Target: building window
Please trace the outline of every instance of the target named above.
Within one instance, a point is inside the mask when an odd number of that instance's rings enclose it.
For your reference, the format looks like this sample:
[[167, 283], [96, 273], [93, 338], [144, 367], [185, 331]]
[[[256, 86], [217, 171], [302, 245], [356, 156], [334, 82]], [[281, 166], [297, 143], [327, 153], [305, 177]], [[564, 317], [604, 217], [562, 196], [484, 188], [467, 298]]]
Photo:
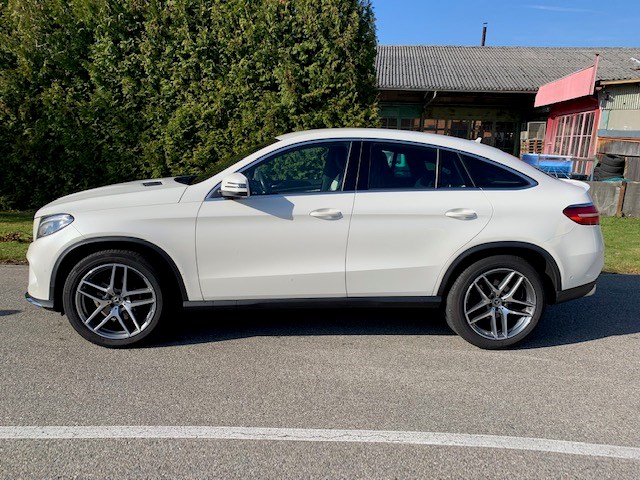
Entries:
[[422, 106], [420, 105], [386, 105], [381, 107], [380, 115], [382, 128], [419, 131], [421, 126]]
[[594, 130], [595, 111], [560, 116], [555, 119], [553, 154], [565, 155], [580, 158], [586, 158], [590, 157], [592, 139]]
[[382, 128], [389, 129], [397, 129], [398, 127], [398, 119], [394, 117], [382, 117], [381, 120], [381, 124]]
[[511, 152], [514, 150], [515, 142], [515, 123], [511, 122], [496, 122], [495, 125], [494, 145], [495, 147], [507, 152]]
[[400, 129], [403, 130], [419, 131], [420, 127], [420, 118], [401, 118], [400, 121]]
[[415, 131], [419, 131], [420, 127], [420, 118], [411, 118], [381, 117], [381, 124], [382, 128], [389, 129], [395, 129]]
[[[387, 104], [380, 106], [381, 128], [417, 131], [422, 131], [430, 133], [445, 135], [474, 140], [481, 138], [482, 143], [496, 147], [509, 153], [514, 153], [516, 146], [515, 140], [518, 136], [518, 125], [512, 121], [501, 121], [497, 119], [481, 120], [481, 113], [474, 119], [475, 114], [469, 112], [459, 116], [454, 112], [446, 113], [441, 116], [437, 113], [429, 110], [430, 114], [436, 117], [425, 118], [423, 105], [413, 104]], [[445, 118], [450, 115], [455, 118]]]
[[471, 122], [472, 129], [471, 130], [471, 134], [468, 138], [472, 140], [476, 140], [477, 138], [481, 138], [481, 142], [489, 145], [493, 145], [493, 132], [494, 122], [488, 121], [475, 120]]
[[514, 143], [516, 134], [516, 123], [512, 122], [499, 122], [478, 120], [432, 119], [425, 119], [423, 123], [423, 131], [430, 133], [440, 134], [473, 140], [481, 138], [483, 143], [493, 146], [507, 152], [512, 153], [515, 145]]

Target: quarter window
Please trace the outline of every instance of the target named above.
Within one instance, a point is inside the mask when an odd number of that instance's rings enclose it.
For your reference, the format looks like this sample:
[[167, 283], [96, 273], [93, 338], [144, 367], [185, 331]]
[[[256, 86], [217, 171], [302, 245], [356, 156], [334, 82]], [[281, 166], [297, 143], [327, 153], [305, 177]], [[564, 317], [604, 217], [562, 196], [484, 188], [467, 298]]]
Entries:
[[476, 187], [487, 189], [515, 189], [530, 186], [530, 181], [524, 177], [503, 167], [478, 158], [466, 155], [461, 155], [463, 162], [473, 181]]
[[249, 180], [251, 195], [303, 193], [310, 192], [329, 192], [342, 190], [346, 167], [352, 142], [324, 142], [320, 144], [306, 145], [292, 148], [274, 155], [259, 163], [248, 168], [242, 172]]

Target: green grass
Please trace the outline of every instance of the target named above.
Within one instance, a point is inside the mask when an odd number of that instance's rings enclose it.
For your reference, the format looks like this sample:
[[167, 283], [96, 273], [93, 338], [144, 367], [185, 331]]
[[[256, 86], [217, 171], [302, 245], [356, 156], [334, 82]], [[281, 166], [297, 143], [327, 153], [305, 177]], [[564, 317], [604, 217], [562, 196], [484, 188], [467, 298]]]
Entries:
[[32, 240], [32, 234], [33, 212], [0, 212], [0, 263], [26, 263], [25, 255], [29, 244]]
[[640, 218], [626, 218], [602, 217], [601, 224], [605, 245], [605, 263], [604, 272], [631, 274], [640, 274]]
[[[640, 218], [626, 218], [604, 217], [601, 222], [606, 247], [604, 271], [613, 273], [640, 274]], [[32, 239], [32, 224], [33, 212], [0, 212], [0, 263], [26, 263], [25, 257], [28, 246]]]

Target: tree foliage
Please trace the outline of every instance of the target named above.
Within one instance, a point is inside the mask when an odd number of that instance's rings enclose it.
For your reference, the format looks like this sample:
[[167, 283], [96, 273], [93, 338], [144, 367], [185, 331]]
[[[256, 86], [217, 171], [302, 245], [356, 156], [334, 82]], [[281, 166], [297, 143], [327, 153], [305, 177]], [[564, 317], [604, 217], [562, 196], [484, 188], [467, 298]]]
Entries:
[[313, 128], [376, 125], [377, 117], [374, 65], [376, 39], [373, 14], [368, 0], [0, 0], [0, 208], [34, 207], [63, 194], [88, 187], [145, 177], [197, 173], [217, 165], [222, 167], [235, 152], [288, 131]]

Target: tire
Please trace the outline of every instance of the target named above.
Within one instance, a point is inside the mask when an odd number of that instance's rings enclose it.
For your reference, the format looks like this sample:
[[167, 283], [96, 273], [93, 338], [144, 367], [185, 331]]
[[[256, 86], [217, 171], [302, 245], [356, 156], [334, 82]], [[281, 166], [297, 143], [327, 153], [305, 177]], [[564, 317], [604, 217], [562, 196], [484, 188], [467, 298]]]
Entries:
[[608, 164], [602, 164], [597, 167], [603, 172], [604, 172], [608, 174], [615, 174], [621, 176], [623, 175], [624, 171], [624, 165], [619, 167], [607, 165]]
[[[446, 321], [453, 331], [472, 344], [483, 349], [499, 349], [514, 345], [526, 338], [535, 328], [544, 311], [545, 305], [544, 289], [540, 276], [529, 263], [520, 257], [503, 255], [489, 257], [479, 261], [466, 268], [456, 280], [449, 291], [446, 302]], [[505, 335], [501, 312], [505, 312], [507, 326]], [[506, 284], [500, 289], [499, 287], [506, 279]]]
[[626, 159], [607, 155], [603, 155], [599, 162], [600, 165], [605, 165], [611, 167], [624, 169]]
[[595, 181], [602, 181], [613, 178], [617, 178], [621, 177], [621, 175], [608, 173], [602, 171], [600, 167], [595, 167], [594, 171], [594, 175], [593, 177]]
[[64, 310], [73, 328], [85, 339], [100, 346], [114, 348], [128, 346], [147, 338], [157, 327], [163, 314], [164, 298], [157, 271], [141, 254], [124, 250], [107, 250], [92, 254], [79, 261], [71, 271], [65, 283], [63, 291], [63, 302]]

